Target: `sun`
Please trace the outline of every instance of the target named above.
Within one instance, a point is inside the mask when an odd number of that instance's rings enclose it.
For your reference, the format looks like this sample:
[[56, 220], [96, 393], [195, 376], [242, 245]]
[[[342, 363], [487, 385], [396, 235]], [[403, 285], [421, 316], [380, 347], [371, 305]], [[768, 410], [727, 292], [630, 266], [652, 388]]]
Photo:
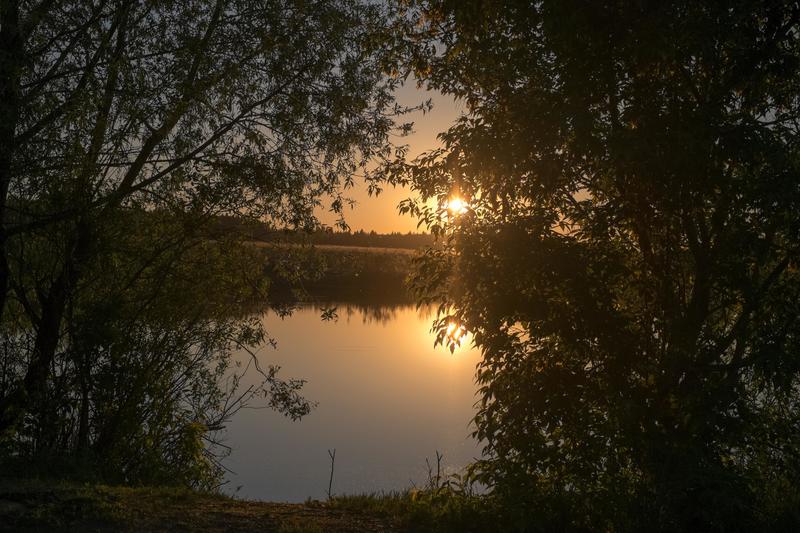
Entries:
[[446, 207], [449, 212], [454, 215], [459, 215], [465, 213], [468, 209], [468, 204], [462, 199], [458, 197], [451, 197], [447, 202]]
[[460, 344], [466, 338], [467, 334], [466, 329], [461, 325], [454, 322], [450, 322], [446, 329], [446, 337], [455, 343]]

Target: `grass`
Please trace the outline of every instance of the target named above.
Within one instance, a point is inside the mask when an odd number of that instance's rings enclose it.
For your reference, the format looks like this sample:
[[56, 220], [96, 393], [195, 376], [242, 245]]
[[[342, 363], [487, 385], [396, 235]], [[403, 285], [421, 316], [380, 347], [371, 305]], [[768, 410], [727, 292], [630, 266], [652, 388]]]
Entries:
[[92, 531], [96, 532], [137, 531], [191, 531], [219, 533], [257, 531], [280, 533], [331, 533], [474, 532], [494, 530], [491, 509], [485, 498], [461, 492], [447, 485], [432, 489], [366, 495], [340, 496], [325, 502], [310, 501], [303, 504], [289, 504], [238, 500], [223, 495], [202, 493], [184, 489], [157, 487], [125, 487], [36, 480], [0, 479], [0, 531], [28, 532], [41, 531]]
[[278, 533], [324, 533], [324, 531], [318, 524], [304, 524], [291, 521], [288, 521], [278, 527]]
[[290, 504], [238, 500], [222, 495], [201, 493], [183, 489], [142, 487], [138, 488], [12, 479], [0, 479], [0, 531], [28, 532], [43, 531], [92, 531], [96, 532], [139, 531], [191, 531], [219, 533], [257, 531], [281, 533], [343, 533], [376, 532], [390, 533], [402, 531], [394, 526], [388, 518], [339, 508], [322, 503]]
[[436, 489], [412, 490], [398, 492], [343, 496], [334, 497], [327, 505], [351, 513], [361, 513], [383, 518], [405, 531], [440, 533], [462, 533], [492, 531], [496, 527], [495, 513], [490, 500], [484, 497], [466, 493], [449, 486], [443, 486]]
[[240, 500], [219, 494], [165, 487], [130, 487], [29, 478], [0, 477], [0, 531], [177, 531], [230, 532], [261, 531], [279, 533], [351, 533], [364, 532], [465, 533], [497, 530], [497, 509], [493, 508], [491, 499], [477, 494], [467, 478], [457, 474], [442, 475], [442, 455], [437, 453], [436, 462], [428, 465], [428, 481], [422, 490], [331, 497], [326, 502], [310, 501], [303, 504], [289, 504]]

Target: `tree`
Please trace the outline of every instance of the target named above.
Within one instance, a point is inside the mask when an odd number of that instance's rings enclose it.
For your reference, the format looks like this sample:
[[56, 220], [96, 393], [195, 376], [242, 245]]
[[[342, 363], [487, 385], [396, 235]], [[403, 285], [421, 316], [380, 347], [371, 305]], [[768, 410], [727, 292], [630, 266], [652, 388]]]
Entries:
[[[328, 198], [332, 210], [341, 212], [343, 190], [351, 183], [353, 173], [385, 147], [387, 135], [395, 127], [392, 89], [397, 81], [384, 74], [393, 65], [387, 30], [392, 13], [389, 8], [360, 0], [149, 2], [132, 1], [2, 0], [0, 4], [0, 307], [4, 349], [0, 395], [0, 436], [28, 442], [30, 424], [43, 429], [61, 407], [57, 403], [85, 386], [99, 386], [93, 377], [119, 339], [101, 336], [129, 333], [118, 353], [115, 379], [134, 371], [145, 357], [159, 355], [166, 381], [183, 372], [180, 356], [170, 360], [168, 351], [152, 351], [158, 331], [171, 335], [176, 353], [188, 353], [198, 346], [187, 340], [237, 323], [206, 312], [210, 301], [199, 291], [176, 307], [160, 296], [184, 283], [179, 272], [201, 275], [197, 257], [186, 252], [206, 245], [201, 229], [206, 222], [225, 215], [263, 221], [274, 227], [316, 227], [315, 210]], [[206, 364], [225, 356], [220, 337], [208, 341]], [[67, 431], [58, 450], [75, 449], [71, 424], [53, 427]], [[83, 391], [97, 414], [100, 390]], [[187, 320], [197, 310], [206, 321], [200, 327]], [[246, 345], [260, 336], [242, 333], [236, 340]], [[231, 278], [247, 280], [228, 263]], [[157, 313], [147, 306], [155, 301], [163, 307]], [[76, 430], [82, 443], [87, 437], [84, 430]], [[152, 282], [156, 272], [166, 285]]]
[[[484, 355], [477, 372], [480, 394], [475, 433], [485, 444], [485, 457], [474, 466], [480, 478], [528, 519], [548, 508], [555, 520], [594, 529], [734, 530], [775, 523], [780, 509], [797, 509], [800, 414], [798, 408], [800, 279], [800, 4], [791, 1], [758, 3], [522, 1], [457, 2], [434, 0], [404, 3], [417, 23], [416, 52], [408, 60], [426, 84], [465, 102], [467, 111], [441, 138], [445, 146], [411, 162], [396, 160], [385, 165], [385, 179], [410, 184], [423, 200], [402, 205], [441, 237], [418, 263], [415, 285], [422, 300], [443, 304], [437, 326], [442, 342], [458, 342], [446, 329], [453, 323], [468, 329]], [[466, 200], [466, 208], [447, 211], [447, 202], [454, 196]], [[770, 496], [787, 489], [779, 504]], [[438, 209], [423, 203], [436, 198]]]

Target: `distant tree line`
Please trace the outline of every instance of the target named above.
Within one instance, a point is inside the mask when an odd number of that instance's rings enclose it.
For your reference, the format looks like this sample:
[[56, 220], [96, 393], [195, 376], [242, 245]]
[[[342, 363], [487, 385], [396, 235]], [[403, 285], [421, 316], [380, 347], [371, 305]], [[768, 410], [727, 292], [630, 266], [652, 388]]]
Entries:
[[427, 233], [395, 232], [384, 234], [371, 231], [358, 230], [354, 232], [350, 230], [339, 230], [332, 228], [320, 228], [300, 230], [286, 230], [274, 229], [261, 221], [228, 216], [221, 216], [215, 218], [206, 230], [210, 238], [219, 238], [231, 233], [245, 235], [251, 239], [266, 242], [283, 242], [301, 244], [321, 244], [345, 246], [399, 248], [416, 250], [433, 244], [434, 240], [433, 236]]
[[[264, 273], [270, 284], [270, 301], [276, 303], [295, 304], [300, 303], [381, 305], [410, 305], [415, 302], [406, 282], [412, 271], [412, 255], [389, 251], [378, 253], [370, 251], [315, 249], [300, 249], [288, 250], [282, 247], [264, 251]], [[287, 269], [288, 264], [295, 268], [291, 271], [300, 272], [301, 276], [293, 276]]]
[[352, 232], [339, 232], [331, 231], [315, 232], [308, 237], [308, 241], [313, 244], [325, 244], [347, 246], [398, 248], [417, 250], [432, 245], [435, 240], [432, 235], [425, 233], [406, 233], [394, 232], [386, 234], [381, 234], [374, 231], [367, 232], [363, 230]]

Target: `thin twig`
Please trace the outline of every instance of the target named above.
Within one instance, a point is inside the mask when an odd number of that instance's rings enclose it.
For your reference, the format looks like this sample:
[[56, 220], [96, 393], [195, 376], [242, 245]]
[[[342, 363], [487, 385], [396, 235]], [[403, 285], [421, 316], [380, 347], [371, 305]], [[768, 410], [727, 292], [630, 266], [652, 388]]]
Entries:
[[335, 460], [336, 453], [336, 449], [330, 450], [329, 448], [328, 453], [331, 460], [330, 476], [329, 481], [329, 485], [327, 490], [327, 494], [328, 500], [332, 500], [332, 486], [334, 474]]

